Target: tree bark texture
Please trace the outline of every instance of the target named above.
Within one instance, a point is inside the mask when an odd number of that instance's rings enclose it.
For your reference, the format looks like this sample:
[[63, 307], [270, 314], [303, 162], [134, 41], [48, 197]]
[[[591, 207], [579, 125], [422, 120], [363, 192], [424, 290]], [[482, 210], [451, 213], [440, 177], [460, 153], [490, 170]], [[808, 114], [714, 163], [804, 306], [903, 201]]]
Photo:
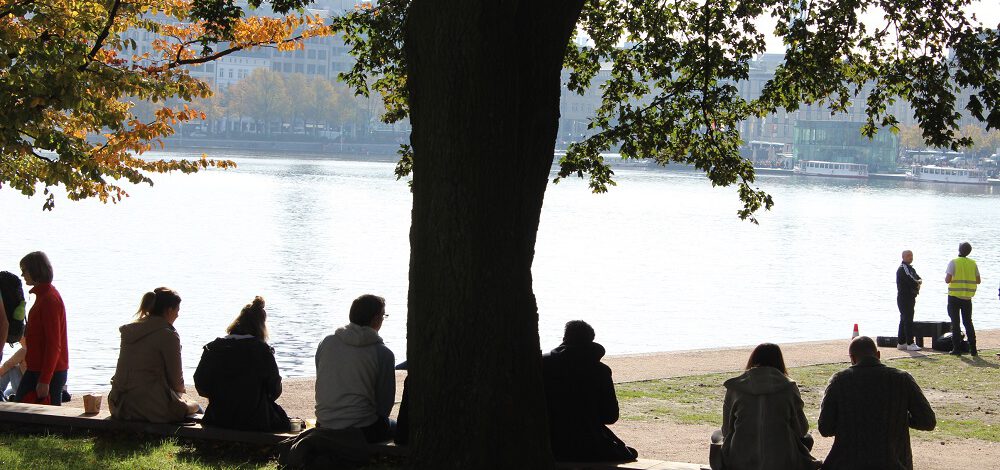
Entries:
[[412, 126], [411, 143], [414, 151], [408, 339], [412, 461], [417, 469], [539, 469], [552, 467], [541, 373], [537, 307], [532, 288], [531, 268], [541, 207], [551, 168], [558, 125], [561, 65], [565, 49], [582, 7], [582, 0], [550, 1], [414, 0], [408, 13], [405, 44]]

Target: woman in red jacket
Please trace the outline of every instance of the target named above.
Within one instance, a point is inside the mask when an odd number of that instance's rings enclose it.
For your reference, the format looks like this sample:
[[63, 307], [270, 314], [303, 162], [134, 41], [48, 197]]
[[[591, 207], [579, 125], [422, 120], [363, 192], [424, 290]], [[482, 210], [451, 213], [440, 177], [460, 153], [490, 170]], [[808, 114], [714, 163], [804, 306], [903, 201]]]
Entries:
[[27, 318], [27, 324], [24, 336], [29, 346], [25, 356], [26, 371], [18, 388], [15, 401], [34, 403], [42, 403], [60, 406], [62, 400], [61, 393], [67, 379], [68, 361], [68, 354], [65, 307], [59, 293], [52, 284], [53, 268], [44, 252], [37, 251], [28, 254], [19, 261], [25, 283], [32, 287], [29, 292], [36, 296]]

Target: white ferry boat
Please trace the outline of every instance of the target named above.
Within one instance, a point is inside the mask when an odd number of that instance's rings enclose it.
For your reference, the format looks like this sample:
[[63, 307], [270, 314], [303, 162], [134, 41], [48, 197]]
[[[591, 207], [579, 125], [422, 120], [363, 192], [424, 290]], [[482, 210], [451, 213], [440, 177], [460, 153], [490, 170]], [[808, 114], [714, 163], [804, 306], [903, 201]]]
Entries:
[[843, 177], [854, 178], [868, 178], [868, 164], [860, 164], [840, 162], [816, 161], [801, 161], [796, 171], [802, 175]]
[[988, 184], [987, 176], [986, 172], [975, 169], [970, 169], [942, 167], [931, 165], [923, 166], [917, 165], [912, 168], [912, 178], [918, 181], [936, 182], [940, 182], [962, 184]]

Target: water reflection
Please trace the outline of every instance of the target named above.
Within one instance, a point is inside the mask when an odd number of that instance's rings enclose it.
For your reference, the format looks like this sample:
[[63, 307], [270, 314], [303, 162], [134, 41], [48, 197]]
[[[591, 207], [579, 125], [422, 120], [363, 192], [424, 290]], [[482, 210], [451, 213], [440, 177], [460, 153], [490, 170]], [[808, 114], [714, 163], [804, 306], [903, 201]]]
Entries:
[[[863, 334], [893, 335], [896, 327], [894, 274], [902, 248], [915, 250], [915, 268], [928, 280], [917, 302], [917, 320], [945, 319], [944, 269], [962, 239], [970, 240], [985, 281], [976, 300], [977, 328], [1000, 327], [995, 291], [1000, 267], [1000, 244], [993, 235], [993, 223], [1000, 215], [999, 199], [990, 187], [876, 180], [866, 181], [761, 175], [756, 183], [774, 196], [777, 205], [755, 226], [735, 218], [740, 205], [733, 188], [713, 188], [700, 173], [635, 165], [615, 168], [618, 185], [605, 195], [592, 195], [584, 180], [568, 179], [547, 189], [533, 268], [543, 350], [558, 345], [564, 322], [581, 317], [592, 323], [609, 354], [615, 354], [849, 337], [852, 323], [860, 323]], [[286, 376], [313, 375], [315, 345], [346, 321], [350, 300], [368, 291], [386, 297], [390, 315], [381, 333], [400, 360], [404, 359], [411, 194], [405, 183], [395, 180], [393, 163], [236, 155], [239, 169], [157, 177], [155, 189], [135, 188], [130, 199], [116, 206], [59, 200], [55, 213], [40, 212], [41, 201], [0, 190], [0, 210], [20, 228], [6, 231], [0, 250], [0, 269], [15, 269], [21, 255], [40, 248], [55, 262], [56, 281], [69, 310], [71, 386], [75, 391], [106, 387], [117, 359], [118, 326], [130, 321], [143, 292], [163, 284], [177, 289], [184, 299], [177, 326], [184, 349], [184, 364], [189, 381], [203, 346], [219, 335], [254, 294], [267, 298], [269, 325], [280, 368]]]

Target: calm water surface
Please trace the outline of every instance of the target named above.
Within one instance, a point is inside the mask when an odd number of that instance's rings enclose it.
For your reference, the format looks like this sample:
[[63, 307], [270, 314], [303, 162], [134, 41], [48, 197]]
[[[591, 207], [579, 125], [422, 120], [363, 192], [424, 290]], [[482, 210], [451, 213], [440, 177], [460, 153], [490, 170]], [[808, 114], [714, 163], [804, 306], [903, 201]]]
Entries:
[[[775, 197], [775, 210], [761, 215], [758, 227], [735, 217], [739, 204], [733, 188], [714, 188], [698, 173], [631, 166], [616, 169], [619, 185], [605, 195], [592, 195], [583, 180], [568, 180], [548, 188], [536, 250], [533, 284], [539, 305], [541, 342], [546, 351], [558, 344], [565, 321], [581, 318], [590, 322], [610, 355], [848, 337], [855, 322], [866, 335], [894, 335], [897, 323], [894, 277], [901, 249], [915, 250], [914, 266], [926, 281], [916, 307], [917, 320], [946, 320], [944, 270], [962, 240], [970, 240], [983, 277], [973, 316], [978, 328], [999, 328], [1000, 243], [994, 227], [1000, 216], [1000, 191], [981, 187], [761, 175], [758, 183]], [[130, 198], [115, 206], [58, 199], [55, 212], [41, 212], [41, 198], [28, 199], [7, 189], [0, 190], [0, 210], [6, 223], [0, 247], [0, 269], [16, 271], [19, 258], [33, 249], [46, 251], [54, 263], [57, 285], [67, 305], [70, 341], [70, 389], [80, 391], [106, 389], [114, 370], [119, 344], [118, 326], [131, 320], [142, 293], [162, 284], [177, 289], [184, 298], [177, 326], [184, 348], [184, 363], [189, 383], [204, 344], [221, 335], [240, 309], [257, 294], [267, 299], [271, 340], [284, 376], [313, 376], [315, 345], [346, 320], [351, 299], [368, 292], [386, 296], [389, 316], [381, 333], [400, 361], [404, 355], [411, 196], [405, 183], [394, 180], [393, 163], [215, 154], [238, 161], [239, 169], [157, 177], [155, 188], [133, 187]]]

